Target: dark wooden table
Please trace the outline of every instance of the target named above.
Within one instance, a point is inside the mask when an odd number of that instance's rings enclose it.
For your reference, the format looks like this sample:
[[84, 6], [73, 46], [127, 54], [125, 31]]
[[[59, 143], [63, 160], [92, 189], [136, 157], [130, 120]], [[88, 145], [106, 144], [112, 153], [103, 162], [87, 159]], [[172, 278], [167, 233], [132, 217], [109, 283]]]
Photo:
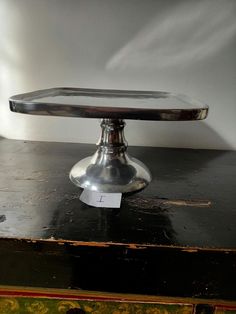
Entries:
[[[29, 142], [0, 139], [0, 146], [0, 295], [0, 313], [4, 313], [1, 309], [8, 306], [10, 310], [6, 313], [44, 313], [43, 308], [49, 308], [51, 313], [151, 313], [166, 314], [163, 312], [184, 313], [200, 312], [205, 313], [235, 311], [236, 301], [236, 152], [228, 151], [129, 147], [131, 155], [145, 162], [153, 174], [153, 180], [148, 188], [139, 193], [123, 197], [121, 209], [93, 208], [80, 202], [79, 198], [81, 191], [69, 181], [68, 174], [75, 162], [93, 153], [95, 145]], [[52, 300], [66, 303], [56, 309]], [[37, 303], [35, 308], [28, 303], [31, 298]], [[6, 300], [10, 300], [16, 305], [9, 305]]]

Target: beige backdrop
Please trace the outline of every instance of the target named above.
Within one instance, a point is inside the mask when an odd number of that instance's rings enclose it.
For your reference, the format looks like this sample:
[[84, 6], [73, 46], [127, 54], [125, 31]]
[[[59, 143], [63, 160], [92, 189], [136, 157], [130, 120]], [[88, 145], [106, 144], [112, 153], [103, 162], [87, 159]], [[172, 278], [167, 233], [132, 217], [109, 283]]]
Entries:
[[183, 0], [89, 0], [0, 0], [0, 135], [9, 138], [35, 140], [79, 142], [96, 143], [99, 131], [99, 124], [97, 120], [28, 116], [11, 113], [8, 108], [8, 97], [14, 94], [45, 88], [60, 86], [154, 90], [163, 90], [184, 93], [208, 103], [210, 107], [209, 118], [203, 122], [153, 122], [127, 121], [126, 136], [130, 145], [141, 145], [201, 148], [236, 149], [236, 0]]

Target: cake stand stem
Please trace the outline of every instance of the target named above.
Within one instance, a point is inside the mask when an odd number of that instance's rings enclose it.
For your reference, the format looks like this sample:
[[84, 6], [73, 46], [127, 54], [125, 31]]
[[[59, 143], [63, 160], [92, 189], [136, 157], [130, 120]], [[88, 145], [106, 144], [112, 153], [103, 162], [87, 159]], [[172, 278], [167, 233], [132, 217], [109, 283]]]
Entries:
[[99, 140], [97, 144], [98, 146], [97, 150], [93, 156], [84, 159], [80, 161], [71, 169], [70, 176], [71, 181], [76, 185], [93, 191], [111, 193], [126, 193], [140, 190], [147, 186], [151, 179], [151, 174], [145, 165], [140, 161], [129, 156], [126, 151], [128, 146], [124, 136], [124, 130], [125, 122], [121, 119], [102, 119], [101, 124], [102, 132]]

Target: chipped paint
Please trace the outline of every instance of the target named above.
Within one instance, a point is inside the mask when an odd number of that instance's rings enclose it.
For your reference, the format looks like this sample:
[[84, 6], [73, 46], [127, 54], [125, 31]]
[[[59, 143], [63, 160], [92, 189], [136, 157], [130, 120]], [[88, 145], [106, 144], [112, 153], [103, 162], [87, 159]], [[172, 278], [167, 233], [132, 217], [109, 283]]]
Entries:
[[164, 203], [162, 204], [167, 204], [175, 206], [186, 206], [203, 207], [210, 207], [212, 203], [208, 200], [166, 200], [162, 202]]
[[187, 199], [175, 199], [155, 198], [147, 198], [133, 197], [135, 198], [124, 199], [124, 201], [127, 205], [131, 207], [136, 208], [143, 210], [148, 209], [154, 209], [165, 210], [170, 208], [174, 206], [198, 207], [204, 207], [209, 208], [212, 204], [213, 203], [209, 200]]
[[[167, 245], [147, 244], [131, 243], [109, 242], [99, 242], [93, 241], [89, 242], [85, 241], [77, 241], [60, 239], [56, 239], [52, 237], [51, 238], [45, 239], [38, 239], [18, 238], [14, 238], [15, 241], [19, 241], [23, 242], [25, 241], [28, 243], [35, 243], [54, 242], [59, 245], [63, 246], [64, 245], [78, 246], [99, 247], [107, 248], [110, 247], [122, 247], [126, 249], [146, 249], [150, 248], [165, 249], [175, 249], [180, 250], [183, 252], [197, 253], [198, 252], [204, 251], [223, 252], [227, 254], [234, 253], [236, 253], [236, 249], [232, 248], [234, 249], [227, 248], [227, 252], [225, 248], [198, 247], [186, 247], [174, 245]], [[12, 238], [8, 237], [10, 238], [3, 238], [5, 239], [12, 240]]]
[[196, 253], [200, 250], [196, 249], [183, 249], [182, 252], [195, 253]]

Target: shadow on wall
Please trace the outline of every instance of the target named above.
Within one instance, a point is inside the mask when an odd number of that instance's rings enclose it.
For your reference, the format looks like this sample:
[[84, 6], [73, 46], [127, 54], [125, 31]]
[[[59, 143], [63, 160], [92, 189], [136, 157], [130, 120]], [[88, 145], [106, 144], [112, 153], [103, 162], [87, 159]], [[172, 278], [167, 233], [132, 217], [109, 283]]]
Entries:
[[215, 54], [234, 38], [236, 31], [236, 22], [235, 17], [236, 5], [235, 1], [206, 0], [204, 1], [185, 1], [173, 3], [166, 14], [158, 15], [131, 40], [113, 55], [106, 65], [106, 69], [122, 70], [126, 68], [165, 68], [170, 66], [185, 65], [195, 61], [202, 60]]
[[[125, 131], [126, 137], [129, 145], [137, 145], [137, 137], [141, 137], [145, 139], [145, 145], [141, 146], [175, 147], [181, 148], [206, 149], [218, 149], [233, 150], [233, 146], [224, 139], [217, 131], [213, 129], [203, 121], [173, 121], [167, 122], [141, 121], [135, 122], [131, 121], [127, 121], [127, 127]], [[132, 126], [134, 122], [139, 124], [136, 128]], [[137, 129], [139, 130], [137, 134]], [[156, 137], [156, 141], [154, 140]]]
[[[127, 125], [125, 129], [125, 136], [128, 142], [129, 146], [145, 146], [168, 147], [185, 148], [202, 149], [206, 149], [233, 150], [233, 146], [216, 131], [203, 121], [192, 121], [186, 122], [178, 121], [174, 122], [142, 121], [138, 121], [126, 120]], [[57, 125], [62, 124], [61, 119], [52, 119], [52, 124], [56, 122]], [[98, 140], [99, 134], [94, 137], [94, 150], [96, 141]], [[27, 139], [29, 140], [40, 141], [45, 139]], [[140, 143], [140, 138], [144, 139], [145, 143]], [[0, 135], [0, 141], [6, 138]], [[68, 133], [71, 126], [69, 123], [68, 128]], [[52, 141], [54, 140], [46, 139], [46, 141]], [[99, 128], [97, 132], [101, 132]], [[75, 140], [68, 142], [76, 142]], [[29, 128], [29, 134], [30, 132], [30, 126]]]
[[[235, 109], [233, 78], [233, 60], [226, 55], [224, 59], [212, 58], [233, 40], [236, 33], [236, 1], [207, 0], [149, 1], [144, 6], [131, 6], [109, 4], [105, 1], [92, 3], [77, 1], [70, 1], [70, 5], [61, 1], [61, 5], [53, 2], [42, 1], [29, 5], [28, 1], [22, 1], [20, 6], [18, 0], [10, 1], [5, 0], [1, 5], [3, 33], [0, 39], [1, 52], [0, 65], [0, 101], [8, 106], [7, 98], [11, 95], [45, 87], [66, 84], [102, 88], [150, 89], [177, 90], [195, 95], [208, 95], [209, 104], [214, 103], [214, 117], [206, 122], [175, 122], [139, 122], [127, 121], [128, 126], [126, 136], [130, 145], [136, 145], [180, 147], [232, 149], [227, 137], [233, 143], [232, 135], [235, 129], [233, 118]], [[1, 133], [10, 137], [52, 141], [83, 141], [96, 142], [96, 131], [91, 123], [91, 135], [86, 134], [83, 124], [71, 119], [44, 119], [44, 127], [42, 127], [42, 118], [17, 116], [8, 113], [4, 108], [5, 117], [2, 118]], [[227, 104], [221, 105], [223, 98], [228, 99]], [[229, 111], [225, 111], [226, 105]]]

